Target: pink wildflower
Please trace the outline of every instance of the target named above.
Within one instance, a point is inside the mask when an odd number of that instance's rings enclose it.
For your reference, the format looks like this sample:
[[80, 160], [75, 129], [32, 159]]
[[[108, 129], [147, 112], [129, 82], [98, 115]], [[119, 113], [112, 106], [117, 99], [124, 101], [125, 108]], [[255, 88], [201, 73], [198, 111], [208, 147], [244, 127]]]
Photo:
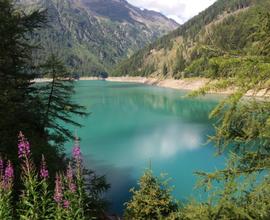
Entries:
[[47, 179], [49, 175], [46, 163], [44, 156], [45, 155], [42, 155], [42, 159], [40, 171], [40, 177], [44, 179]]
[[2, 158], [0, 156], [0, 176], [2, 176], [4, 167], [4, 164]]
[[75, 191], [76, 193], [77, 186], [76, 188], [76, 184], [72, 183], [70, 183], [69, 187], [70, 191], [74, 193]]
[[5, 178], [8, 179], [12, 179], [14, 176], [14, 171], [10, 161], [9, 160], [6, 168], [5, 171]]
[[68, 185], [70, 191], [74, 193], [76, 190], [76, 186], [73, 182], [73, 171], [70, 163], [69, 163], [66, 174]]
[[58, 174], [56, 175], [55, 186], [54, 199], [56, 203], [59, 203], [57, 204], [61, 203], [62, 199], [63, 199], [62, 186], [62, 181], [59, 175]]
[[63, 205], [63, 207], [67, 209], [68, 207], [69, 209], [70, 204], [71, 203], [67, 200], [64, 200]]
[[12, 182], [14, 175], [14, 171], [12, 165], [10, 161], [9, 160], [5, 169], [4, 180], [4, 188], [6, 189], [10, 189], [12, 184]]
[[66, 174], [68, 181], [72, 181], [73, 179], [73, 173], [72, 168], [70, 163], [69, 163]]
[[18, 157], [20, 158], [24, 157], [28, 157], [30, 154], [30, 145], [29, 143], [25, 138], [22, 132], [20, 132], [19, 135], [18, 151]]
[[78, 139], [76, 137], [74, 145], [72, 152], [73, 158], [76, 160], [80, 160], [81, 158], [81, 153]]

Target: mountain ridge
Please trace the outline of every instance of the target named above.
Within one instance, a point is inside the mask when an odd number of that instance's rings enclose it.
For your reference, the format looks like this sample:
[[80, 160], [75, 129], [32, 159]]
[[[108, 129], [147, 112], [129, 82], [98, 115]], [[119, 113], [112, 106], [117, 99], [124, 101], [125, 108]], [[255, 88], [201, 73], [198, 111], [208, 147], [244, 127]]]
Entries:
[[256, 50], [256, 39], [250, 38], [258, 29], [260, 25], [260, 13], [266, 13], [270, 8], [270, 2], [266, 0], [218, 0], [211, 6], [197, 15], [175, 30], [140, 50], [131, 57], [121, 62], [113, 71], [113, 75], [118, 76], [124, 75], [181, 78], [187, 76], [209, 76], [216, 58], [220, 57], [220, 61], [224, 55], [241, 53], [246, 55], [250, 54]]
[[52, 52], [58, 53], [63, 59], [71, 71], [84, 75], [94, 75], [100, 72], [108, 71], [124, 57], [128, 57], [141, 48], [163, 35], [179, 26], [176, 22], [158, 13], [147, 10], [142, 10], [133, 6], [124, 0], [68, 0], [64, 1], [58, 0], [16, 0], [17, 4], [27, 10], [31, 10], [35, 8], [42, 8], [48, 10], [49, 27], [31, 36], [33, 42], [38, 43], [45, 49], [37, 56], [45, 57]]

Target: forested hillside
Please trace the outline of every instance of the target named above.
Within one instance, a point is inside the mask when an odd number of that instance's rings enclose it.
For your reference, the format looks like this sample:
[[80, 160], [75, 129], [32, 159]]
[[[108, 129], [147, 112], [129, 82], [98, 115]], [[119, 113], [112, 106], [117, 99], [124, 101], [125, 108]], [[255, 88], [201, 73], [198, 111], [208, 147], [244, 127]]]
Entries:
[[264, 40], [257, 34], [262, 27], [263, 23], [261, 15], [269, 11], [270, 7], [270, 2], [267, 0], [219, 0], [217, 2], [201, 13], [168, 35], [161, 38], [154, 43], [136, 53], [129, 59], [123, 61], [114, 71], [114, 75], [128, 75], [168, 77], [176, 78], [197, 76], [214, 77], [223, 74], [232, 74], [232, 67], [238, 67], [243, 57], [254, 56], [254, 59], [260, 60], [258, 49], [258, 45]]
[[107, 0], [47, 0], [17, 0], [18, 7], [22, 7], [29, 11], [39, 8], [47, 9], [48, 15], [48, 27], [31, 36], [32, 41], [40, 45], [43, 49], [43, 53], [38, 52], [38, 56], [42, 59], [52, 52], [56, 52], [60, 55], [72, 72], [78, 73], [82, 75], [89, 75], [110, 70], [112, 66], [122, 58], [130, 56], [136, 51], [172, 30], [178, 27], [177, 23], [154, 11], [142, 10], [131, 5], [127, 1]]

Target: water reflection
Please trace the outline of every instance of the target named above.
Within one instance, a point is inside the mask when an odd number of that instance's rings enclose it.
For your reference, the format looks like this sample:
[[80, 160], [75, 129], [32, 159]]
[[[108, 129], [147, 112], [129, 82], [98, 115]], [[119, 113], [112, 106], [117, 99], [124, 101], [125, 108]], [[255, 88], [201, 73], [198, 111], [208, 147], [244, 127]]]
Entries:
[[[157, 176], [160, 172], [167, 172], [174, 180], [175, 189], [174, 194], [178, 199], [185, 199], [194, 194], [193, 189], [196, 179], [193, 174], [197, 170], [211, 171], [224, 166], [224, 157], [214, 158], [215, 150], [211, 144], [205, 145], [208, 135], [213, 133], [212, 123], [207, 116], [217, 103], [217, 97], [213, 96], [197, 99], [185, 99], [185, 92], [136, 84], [92, 81], [79, 81], [76, 88], [77, 92], [74, 98], [79, 103], [87, 107], [92, 113], [90, 117], [82, 119], [74, 118], [85, 126], [77, 131], [82, 140], [81, 144], [83, 153], [87, 156], [86, 166], [96, 169], [101, 175], [106, 175], [112, 187], [107, 196], [113, 203], [112, 210], [119, 213], [122, 209], [122, 204], [129, 199], [129, 188], [136, 185], [136, 181], [148, 165], [150, 158], [154, 172]], [[67, 144], [66, 148], [69, 153], [71, 144]]]
[[135, 145], [139, 146], [137, 150], [140, 158], [162, 158], [169, 159], [176, 156], [180, 153], [184, 153], [187, 151], [193, 151], [201, 147], [201, 130], [199, 127], [195, 128], [185, 124], [179, 125], [170, 125], [166, 127], [160, 127], [156, 128], [148, 134], [142, 135]]

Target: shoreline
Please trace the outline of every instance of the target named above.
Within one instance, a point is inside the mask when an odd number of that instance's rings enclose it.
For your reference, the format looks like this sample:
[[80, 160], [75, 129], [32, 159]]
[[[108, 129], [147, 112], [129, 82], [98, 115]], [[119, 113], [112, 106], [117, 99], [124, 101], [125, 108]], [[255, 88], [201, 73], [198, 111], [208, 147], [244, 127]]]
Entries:
[[205, 86], [209, 81], [209, 79], [203, 78], [190, 78], [175, 80], [177, 79], [160, 79], [156, 78], [138, 77], [108, 77], [110, 78], [106, 79], [107, 81], [118, 82], [128, 82], [139, 83], [156, 86], [164, 88], [167, 88], [179, 90], [184, 90], [195, 91]]
[[[209, 79], [200, 77], [189, 78], [176, 80], [177, 79], [157, 79], [159, 78], [137, 77], [123, 76], [121, 77], [109, 77], [105, 79], [105, 81], [114, 82], [120, 82], [137, 83], [155, 86], [166, 88], [174, 89], [178, 90], [195, 91], [200, 89], [207, 85], [210, 81]], [[220, 91], [210, 91], [206, 93], [208, 94], [214, 94], [229, 95], [234, 93], [235, 92], [235, 88], [228, 88], [228, 89]], [[270, 97], [270, 92], [266, 93], [266, 89], [264, 89], [255, 94], [256, 97]], [[82, 77], [78, 80], [82, 81], [101, 80], [100, 78], [96, 77]], [[51, 82], [51, 78], [43, 78], [41, 79], [36, 79], [32, 81], [37, 83], [44, 82]], [[244, 96], [249, 97], [254, 96], [253, 91], [250, 91]]]
[[[106, 79], [107, 81], [118, 82], [128, 82], [139, 83], [166, 88], [174, 89], [178, 90], [195, 91], [200, 89], [207, 85], [211, 80], [207, 78], [199, 77], [188, 78], [182, 79], [159, 79], [155, 78], [139, 77], [132, 77], [127, 76], [123, 77], [110, 77]], [[263, 89], [254, 94], [253, 90], [248, 91], [245, 95], [245, 97], [250, 97], [254, 96], [257, 98], [262, 98], [266, 97], [269, 98], [270, 96], [270, 91], [267, 92], [267, 89]], [[214, 91], [208, 91], [207, 94], [216, 94], [225, 95], [225, 96], [233, 94], [236, 90], [236, 88], [231, 87], [224, 90]]]

